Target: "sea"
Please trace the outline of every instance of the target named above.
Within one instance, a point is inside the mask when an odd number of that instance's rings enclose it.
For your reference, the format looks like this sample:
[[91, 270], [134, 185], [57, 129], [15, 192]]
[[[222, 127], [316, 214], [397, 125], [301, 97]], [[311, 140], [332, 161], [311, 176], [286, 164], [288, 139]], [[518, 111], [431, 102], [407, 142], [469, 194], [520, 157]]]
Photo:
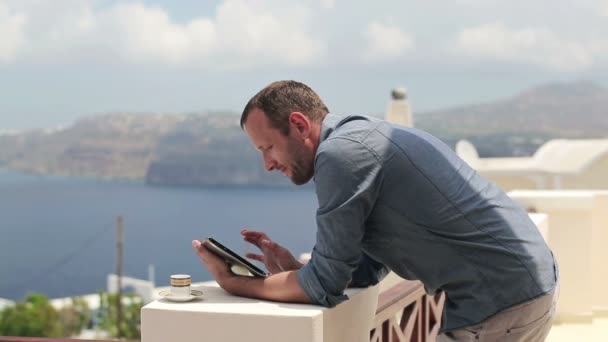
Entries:
[[256, 252], [257, 248], [243, 241], [239, 232], [244, 228], [264, 231], [274, 240], [291, 250], [294, 255], [310, 252], [314, 244], [316, 228], [315, 224], [316, 198], [313, 187], [260, 188], [252, 187], [222, 187], [200, 188], [155, 187], [132, 181], [112, 181], [31, 175], [0, 169], [0, 298], [22, 300], [31, 292], [43, 293], [50, 298], [77, 296], [106, 290], [108, 274], [117, 272], [117, 222], [120, 215], [123, 219], [124, 234], [123, 251], [123, 275], [148, 280], [152, 266], [155, 286], [168, 286], [170, 275], [180, 273], [192, 274], [193, 283], [212, 279], [192, 249], [191, 240], [213, 237], [239, 253]]

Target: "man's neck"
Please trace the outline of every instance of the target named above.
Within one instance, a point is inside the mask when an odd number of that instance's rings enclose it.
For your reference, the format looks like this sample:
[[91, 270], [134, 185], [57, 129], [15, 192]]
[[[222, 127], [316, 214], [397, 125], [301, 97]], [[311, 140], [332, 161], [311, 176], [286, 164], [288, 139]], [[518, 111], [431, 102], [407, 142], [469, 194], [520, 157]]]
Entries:
[[312, 143], [314, 154], [316, 154], [317, 149], [320, 143], [320, 139], [322, 123], [320, 122], [313, 122], [310, 136], [310, 140]]

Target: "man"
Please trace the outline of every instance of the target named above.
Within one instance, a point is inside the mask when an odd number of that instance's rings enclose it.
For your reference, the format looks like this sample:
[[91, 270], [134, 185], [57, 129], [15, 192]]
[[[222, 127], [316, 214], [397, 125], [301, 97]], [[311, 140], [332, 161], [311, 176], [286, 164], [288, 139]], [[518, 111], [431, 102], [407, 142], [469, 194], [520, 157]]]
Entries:
[[310, 303], [332, 307], [345, 300], [344, 289], [349, 286], [365, 286], [377, 283], [390, 270], [404, 278], [421, 281], [430, 295], [442, 289], [446, 296], [440, 341], [484, 340], [542, 341], [550, 329], [556, 301], [557, 267], [551, 252], [527, 214], [497, 187], [479, 175], [438, 139], [419, 130], [397, 126], [378, 119], [361, 116], [339, 116], [331, 114], [317, 94], [306, 85], [293, 81], [279, 81], [269, 85], [252, 98], [243, 111], [241, 125], [262, 155], [266, 171], [278, 170], [298, 185], [307, 183], [313, 176], [319, 207], [317, 213], [317, 239], [309, 263], [302, 265], [284, 248], [274, 242], [262, 232], [242, 230], [244, 239], [260, 248], [263, 254], [248, 254], [250, 258], [263, 261], [272, 275], [265, 279], [237, 276], [231, 273], [226, 264], [195, 240], [193, 246], [204, 265], [226, 291], [237, 295], [276, 301]]

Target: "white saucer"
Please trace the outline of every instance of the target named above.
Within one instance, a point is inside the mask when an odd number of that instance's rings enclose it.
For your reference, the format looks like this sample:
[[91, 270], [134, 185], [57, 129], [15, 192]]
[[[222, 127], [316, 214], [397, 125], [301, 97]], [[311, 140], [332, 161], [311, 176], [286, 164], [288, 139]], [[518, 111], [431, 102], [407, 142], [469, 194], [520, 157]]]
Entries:
[[196, 290], [192, 290], [190, 291], [190, 295], [186, 296], [178, 296], [172, 295], [170, 290], [159, 291], [160, 296], [171, 301], [178, 302], [184, 302], [192, 300], [196, 298], [202, 298], [203, 293], [200, 291]]

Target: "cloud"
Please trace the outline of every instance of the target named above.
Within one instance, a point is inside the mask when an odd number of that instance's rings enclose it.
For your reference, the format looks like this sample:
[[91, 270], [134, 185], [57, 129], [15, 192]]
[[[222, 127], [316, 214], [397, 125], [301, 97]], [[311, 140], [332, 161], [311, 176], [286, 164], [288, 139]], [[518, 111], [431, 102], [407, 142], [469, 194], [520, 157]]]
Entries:
[[[411, 65], [443, 66], [455, 63], [518, 64], [559, 71], [577, 71], [607, 65], [608, 53], [604, 37], [607, 25], [602, 14], [608, 15], [608, 0], [581, 0], [575, 5], [566, 0], [556, 0], [555, 8], [569, 8], [544, 17], [538, 15], [546, 11], [548, 1], [527, 4], [525, 14], [498, 0], [456, 0], [447, 5], [430, 2], [408, 3], [394, 0], [385, 6], [372, 6], [362, 1], [347, 2], [331, 0], [297, 1], [271, 0], [218, 0], [216, 6], [204, 13], [188, 13], [177, 16], [169, 11], [183, 5], [147, 0], [0, 0], [0, 64], [33, 64], [126, 65], [181, 66], [220, 69], [254, 69], [260, 66], [326, 66], [394, 63], [407, 57]], [[498, 12], [508, 25], [487, 21]], [[371, 18], [389, 18], [399, 12], [398, 20], [375, 20]], [[469, 22], [491, 23], [483, 26], [467, 27]], [[445, 46], [452, 54], [449, 61], [445, 57]], [[439, 10], [451, 15], [436, 16]]]
[[363, 56], [363, 60], [369, 62], [378, 62], [392, 60], [404, 56], [405, 52], [414, 46], [414, 38], [409, 34], [398, 27], [393, 25], [389, 25], [374, 21], [369, 23], [363, 34], [366, 41], [366, 47]]
[[325, 43], [312, 37], [308, 32], [308, 28], [312, 25], [308, 9], [297, 5], [290, 7], [274, 7], [274, 14], [270, 7], [256, 6], [246, 1], [229, 1], [224, 2], [218, 9], [215, 25], [218, 32], [217, 36], [219, 49], [225, 53], [222, 59], [227, 57], [234, 63], [239, 63], [244, 59], [250, 59], [265, 64], [279, 63], [289, 65], [302, 65], [313, 64], [325, 55]]
[[600, 0], [600, 5], [599, 7], [601, 15], [608, 17], [608, 0], [602, 0], [601, 2]]
[[588, 45], [579, 42], [571, 41], [555, 34], [550, 30], [542, 28], [509, 29], [501, 23], [493, 23], [463, 30], [458, 35], [456, 41], [456, 49], [458, 53], [478, 59], [487, 59], [505, 62], [532, 64], [560, 71], [572, 71], [585, 69], [591, 66], [593, 62], [593, 55]]
[[0, 2], [0, 62], [10, 62], [16, 59], [17, 52], [24, 41], [24, 33], [23, 28], [26, 22], [26, 17], [22, 14], [12, 13], [7, 6]]
[[325, 9], [333, 9], [335, 6], [335, 0], [319, 0], [321, 7]]
[[[309, 33], [311, 22], [307, 8], [296, 5], [289, 7], [270, 7], [261, 2], [238, 0], [226, 0], [219, 4], [213, 17], [197, 17], [185, 22], [176, 22], [162, 7], [146, 5], [140, 2], [121, 2], [105, 7], [94, 6], [95, 1], [83, 1], [76, 3], [70, 0], [53, 1], [55, 7], [47, 9], [50, 13], [40, 10], [41, 4], [36, 2], [34, 7], [22, 9], [24, 13], [11, 15], [8, 20], [4, 19], [9, 12], [0, 10], [0, 32], [5, 37], [4, 31], [17, 32], [7, 36], [12, 37], [15, 42], [0, 41], [0, 56], [20, 56], [31, 62], [71, 62], [75, 61], [113, 63], [189, 65], [226, 68], [240, 68], [263, 64], [272, 65], [312, 65], [325, 54], [325, 44]], [[28, 14], [32, 16], [31, 22], [26, 23], [23, 19]], [[18, 32], [27, 32], [20, 36]]]
[[[197, 59], [204, 61], [215, 48], [217, 36], [214, 23], [210, 20], [203, 18], [195, 19], [183, 24], [174, 23], [163, 9], [156, 7], [149, 7], [135, 2], [134, 4], [119, 4], [107, 11], [92, 15], [84, 20], [84, 38], [96, 38], [97, 47], [86, 44], [97, 50], [106, 51], [112, 57], [134, 63], [157, 63], [178, 64], [189, 63]], [[78, 45], [83, 44], [85, 40], [79, 40]]]

